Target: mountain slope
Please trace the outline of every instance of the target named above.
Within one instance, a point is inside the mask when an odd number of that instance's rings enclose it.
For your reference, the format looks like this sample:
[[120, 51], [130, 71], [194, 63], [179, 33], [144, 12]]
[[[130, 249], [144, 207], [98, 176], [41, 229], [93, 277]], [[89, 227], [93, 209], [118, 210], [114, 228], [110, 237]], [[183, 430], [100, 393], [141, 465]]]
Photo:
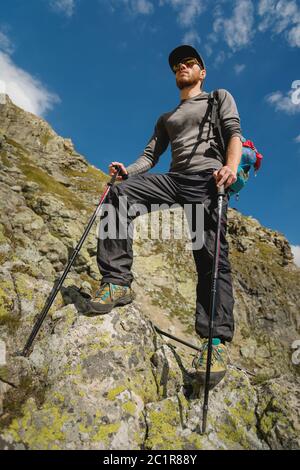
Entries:
[[[162, 338], [154, 330], [153, 323], [199, 346], [194, 331], [194, 314], [196, 275], [192, 253], [185, 249], [186, 239], [165, 241], [138, 238], [142, 228], [137, 224], [133, 263], [135, 300], [130, 306], [114, 309], [109, 315], [96, 317], [86, 316], [83, 295], [92, 295], [101, 280], [96, 261], [96, 225], [92, 230], [42, 328], [29, 358], [15, 358], [12, 353], [23, 347], [35, 320], [52, 288], [54, 281], [61, 275], [69, 255], [82, 234], [109, 177], [89, 164], [74, 148], [72, 142], [57, 135], [45, 121], [20, 109], [7, 98], [6, 105], [0, 105], [0, 338], [0, 430], [2, 447], [18, 449], [140, 449], [230, 449], [299, 448], [299, 366], [292, 364], [292, 342], [299, 338], [300, 320], [300, 270], [294, 265], [290, 246], [282, 234], [261, 226], [256, 220], [230, 208], [228, 234], [234, 283], [236, 332], [230, 351], [232, 365], [224, 381], [211, 393], [208, 435], [200, 436], [198, 431], [203, 393], [198, 387], [191, 364], [194, 353], [188, 348]], [[141, 221], [147, 222], [147, 216], [141, 216]]]

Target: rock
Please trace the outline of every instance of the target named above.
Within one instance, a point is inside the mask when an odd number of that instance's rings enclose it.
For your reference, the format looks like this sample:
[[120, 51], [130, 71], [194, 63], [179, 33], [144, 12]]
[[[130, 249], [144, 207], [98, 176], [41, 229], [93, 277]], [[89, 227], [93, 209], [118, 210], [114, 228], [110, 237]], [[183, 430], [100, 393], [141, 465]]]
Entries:
[[72, 153], [74, 151], [74, 147], [73, 143], [71, 139], [64, 139], [63, 143], [65, 150], [66, 150]]
[[15, 215], [12, 221], [12, 226], [13, 230], [17, 230], [22, 231], [25, 233], [30, 233], [30, 237], [37, 238], [41, 235], [41, 230], [44, 224], [43, 219], [35, 214], [32, 210], [26, 207], [22, 207], [19, 212], [15, 213]]
[[255, 340], [250, 338], [243, 342], [243, 347], [240, 347], [240, 352], [242, 356], [248, 359], [252, 359], [256, 357], [255, 356], [257, 351], [257, 344]]
[[68, 252], [67, 248], [60, 240], [49, 233], [44, 233], [40, 239], [38, 244], [38, 248], [41, 254], [45, 255], [50, 262], [54, 265], [58, 260], [65, 264], [68, 259]]
[[[192, 252], [186, 249], [189, 237], [177, 238], [173, 232], [169, 240], [152, 239], [144, 234], [148, 215], [142, 215], [134, 237], [133, 288], [135, 298], [132, 304], [115, 308], [108, 315], [90, 315], [87, 302], [96, 292], [101, 278], [97, 264], [96, 223], [81, 249], [43, 323], [27, 359], [13, 355], [22, 348], [82, 235], [108, 177], [89, 164], [74, 148], [72, 142], [57, 135], [45, 121], [16, 107], [8, 97], [6, 105], [0, 107], [0, 363], [0, 447], [10, 449], [83, 449], [87, 450], [142, 449], [150, 450], [247, 449], [299, 449], [299, 378], [300, 366], [292, 361], [292, 344], [299, 335], [300, 315], [300, 271], [294, 265], [289, 244], [282, 233], [263, 227], [254, 217], [246, 217], [231, 208], [228, 212], [228, 235], [235, 301], [236, 334], [229, 348], [231, 364], [223, 381], [210, 392], [207, 435], [199, 435], [203, 403], [203, 390], [191, 365], [196, 352], [156, 334], [153, 324], [199, 346], [194, 327], [197, 277]], [[151, 220], [153, 229], [159, 229], [163, 214]], [[182, 217], [182, 208], [176, 208], [171, 218]]]
[[51, 173], [53, 177], [54, 177], [56, 181], [62, 184], [67, 187], [71, 186], [71, 183], [67, 177], [66, 177], [62, 174], [56, 170], [52, 169]]
[[[265, 440], [272, 449], [287, 449], [294, 450], [299, 449], [300, 445], [299, 428], [300, 416], [299, 411], [300, 409], [299, 394], [295, 394], [295, 384], [292, 384], [286, 376], [279, 379], [270, 381], [260, 387], [258, 393], [259, 400], [257, 410], [259, 418], [258, 428]], [[289, 405], [286, 399], [287, 395], [289, 398]]]
[[60, 212], [64, 207], [63, 203], [53, 196], [51, 195], [37, 195], [33, 201], [31, 201], [31, 206], [35, 213], [36, 213], [42, 216], [47, 216], [47, 218], [51, 218], [60, 214]]
[[38, 370], [42, 370], [45, 364], [45, 357], [41, 348], [37, 345], [34, 348], [33, 352], [30, 355], [30, 362], [33, 367]]
[[27, 181], [23, 184], [22, 188], [23, 192], [28, 193], [34, 193], [39, 190], [39, 185], [35, 182], [31, 181]]
[[8, 173], [21, 174], [21, 172], [19, 168], [15, 166], [10, 166], [12, 167], [7, 167], [6, 170]]
[[21, 186], [12, 186], [11, 189], [16, 192], [21, 192], [22, 190]]

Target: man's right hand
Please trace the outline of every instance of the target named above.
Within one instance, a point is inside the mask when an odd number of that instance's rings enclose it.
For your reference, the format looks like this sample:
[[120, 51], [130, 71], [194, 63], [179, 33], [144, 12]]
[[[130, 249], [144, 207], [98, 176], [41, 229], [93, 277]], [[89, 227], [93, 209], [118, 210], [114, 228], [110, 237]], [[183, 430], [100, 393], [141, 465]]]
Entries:
[[122, 163], [118, 162], [112, 162], [109, 166], [109, 175], [112, 176], [116, 173], [117, 173], [117, 169], [113, 167], [115, 165], [121, 168], [121, 174], [120, 172], [116, 179], [118, 180], [122, 180], [124, 179], [123, 177], [124, 173], [126, 176], [128, 173], [125, 167]]

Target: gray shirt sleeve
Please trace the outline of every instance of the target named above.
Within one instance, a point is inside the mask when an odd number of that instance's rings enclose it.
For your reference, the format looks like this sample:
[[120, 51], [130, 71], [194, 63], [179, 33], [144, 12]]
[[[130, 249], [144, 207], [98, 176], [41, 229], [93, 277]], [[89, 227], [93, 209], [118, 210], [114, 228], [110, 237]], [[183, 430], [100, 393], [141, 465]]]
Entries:
[[162, 114], [158, 120], [155, 126], [153, 134], [150, 139], [148, 143], [140, 157], [133, 163], [126, 168], [129, 177], [130, 176], [146, 172], [157, 164], [160, 156], [167, 148], [169, 143], [169, 137], [165, 127]]
[[242, 137], [241, 132], [240, 119], [236, 104], [234, 99], [232, 95], [228, 91], [224, 89], [219, 89], [219, 114], [221, 123], [222, 131], [226, 143], [229, 139], [234, 136]]

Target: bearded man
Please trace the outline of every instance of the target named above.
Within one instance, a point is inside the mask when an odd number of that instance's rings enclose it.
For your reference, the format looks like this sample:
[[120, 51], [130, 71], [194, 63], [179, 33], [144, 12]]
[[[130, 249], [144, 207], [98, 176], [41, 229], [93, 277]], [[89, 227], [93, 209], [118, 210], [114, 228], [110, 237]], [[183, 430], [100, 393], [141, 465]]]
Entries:
[[[169, 65], [175, 77], [180, 94], [180, 101], [174, 109], [161, 115], [157, 121], [152, 135], [141, 156], [133, 163], [126, 168], [121, 162], [112, 162], [109, 166], [109, 175], [114, 175], [119, 167], [121, 174], [116, 178], [123, 181], [112, 186], [108, 198], [108, 203], [113, 205], [119, 234], [124, 233], [135, 217], [129, 209], [125, 218], [119, 216], [119, 204], [120, 196], [126, 196], [129, 207], [137, 203], [142, 204], [149, 211], [161, 204], [172, 205], [178, 203], [184, 207], [189, 204], [196, 211], [197, 205], [204, 204], [204, 242], [202, 246], [193, 248], [193, 255], [198, 276], [196, 289], [197, 299], [195, 309], [195, 331], [203, 339], [201, 352], [195, 359], [193, 363], [204, 382], [205, 375], [209, 326], [208, 322], [215, 237], [217, 224], [217, 199], [218, 187], [224, 185], [225, 193], [223, 204], [217, 293], [215, 314], [212, 361], [210, 379], [213, 386], [225, 376], [227, 365], [226, 342], [232, 341], [234, 330], [233, 308], [234, 304], [230, 263], [228, 259], [228, 244], [226, 240], [227, 212], [229, 197], [229, 187], [237, 180], [237, 170], [241, 158], [242, 146], [239, 114], [233, 97], [227, 90], [219, 89], [219, 115], [225, 148], [221, 146], [220, 137], [210, 123], [210, 110], [209, 93], [203, 90], [203, 85], [206, 75], [206, 70], [203, 58], [192, 46], [182, 45], [173, 50], [169, 56]], [[110, 312], [114, 307], [132, 302], [133, 296], [131, 285], [133, 280], [131, 269], [133, 260], [132, 237], [99, 237], [97, 257], [99, 269], [102, 276], [101, 287], [90, 304], [91, 312], [102, 314]], [[170, 143], [172, 158], [169, 171], [164, 174], [146, 172], [154, 167]]]

